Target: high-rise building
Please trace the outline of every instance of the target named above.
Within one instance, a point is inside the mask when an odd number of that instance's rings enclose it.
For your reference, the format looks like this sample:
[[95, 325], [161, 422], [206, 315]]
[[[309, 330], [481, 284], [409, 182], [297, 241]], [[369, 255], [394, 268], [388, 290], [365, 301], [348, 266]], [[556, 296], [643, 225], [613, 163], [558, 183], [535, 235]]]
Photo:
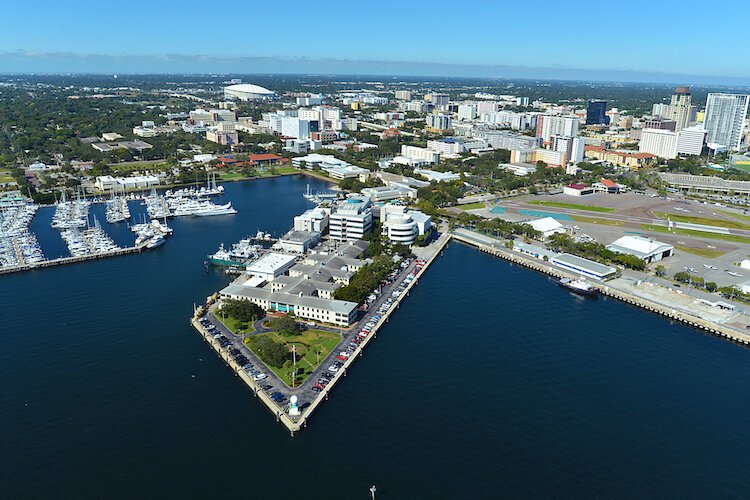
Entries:
[[669, 107], [669, 117], [676, 122], [676, 126], [675, 130], [678, 131], [688, 126], [691, 113], [691, 89], [687, 86], [679, 86], [675, 88], [675, 93], [672, 95]]
[[659, 129], [643, 129], [641, 135], [639, 146], [639, 152], [644, 153], [649, 153], [662, 158], [669, 159], [676, 158], [678, 147], [678, 133], [667, 130]]
[[744, 122], [747, 116], [749, 96], [740, 94], [716, 93], [708, 93], [704, 119], [704, 127], [707, 133], [706, 141], [711, 149], [720, 149], [737, 150], [740, 146], [744, 129]]
[[706, 130], [700, 125], [691, 127], [687, 127], [681, 130], [678, 135], [677, 154], [693, 155], [701, 155], [706, 135]]
[[477, 109], [476, 105], [472, 104], [462, 104], [458, 106], [458, 112], [457, 112], [459, 120], [474, 120], [477, 116]]
[[450, 97], [449, 94], [441, 93], [432, 93], [430, 97], [430, 101], [435, 105], [440, 106], [448, 105], [450, 101]]
[[606, 114], [607, 108], [607, 101], [599, 100], [588, 101], [586, 119], [586, 125], [605, 125], [609, 124], [609, 118]]
[[426, 117], [426, 123], [428, 128], [439, 131], [449, 130], [452, 125], [452, 120], [449, 115], [439, 114], [431, 114]]
[[339, 241], [351, 241], [364, 238], [362, 237], [371, 231], [373, 224], [372, 203], [369, 197], [361, 195], [355, 194], [339, 204], [329, 218], [329, 234], [331, 239]]
[[399, 90], [395, 91], [395, 97], [397, 100], [410, 101], [412, 98], [412, 92], [408, 90]]
[[537, 120], [537, 137], [541, 138], [545, 143], [549, 143], [553, 135], [558, 135], [562, 136], [573, 137], [577, 135], [579, 126], [579, 118], [574, 115], [563, 116], [549, 115], [540, 115]]

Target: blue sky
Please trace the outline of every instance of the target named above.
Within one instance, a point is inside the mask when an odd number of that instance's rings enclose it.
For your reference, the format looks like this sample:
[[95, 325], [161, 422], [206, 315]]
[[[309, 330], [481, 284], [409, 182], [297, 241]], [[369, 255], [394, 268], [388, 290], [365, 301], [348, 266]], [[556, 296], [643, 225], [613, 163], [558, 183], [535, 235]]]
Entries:
[[617, 2], [580, 0], [523, 2], [485, 1], [332, 1], [249, 1], [213, 2], [189, 0], [132, 0], [125, 2], [37, 0], [30, 2], [7, 2], [0, 7], [5, 22], [0, 30], [0, 72], [50, 71], [119, 72], [264, 72], [344, 73], [429, 74], [439, 76], [502, 76], [551, 77], [558, 73], [564, 78], [605, 76], [646, 81], [682, 75], [750, 83], [750, 66], [738, 63], [740, 53], [747, 50], [746, 21], [747, 4], [735, 0], [712, 2], [652, 0], [633, 0]]

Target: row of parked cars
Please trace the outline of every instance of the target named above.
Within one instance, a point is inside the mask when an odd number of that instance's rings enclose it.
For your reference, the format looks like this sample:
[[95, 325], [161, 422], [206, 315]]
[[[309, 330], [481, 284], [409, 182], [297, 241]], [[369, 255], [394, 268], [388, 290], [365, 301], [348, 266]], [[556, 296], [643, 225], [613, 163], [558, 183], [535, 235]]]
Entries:
[[225, 350], [234, 360], [240, 366], [256, 381], [260, 381], [266, 379], [267, 375], [256, 368], [244, 354], [236, 347], [232, 343], [226, 336], [222, 334], [208, 318], [202, 317], [199, 321], [219, 344], [221, 348]]

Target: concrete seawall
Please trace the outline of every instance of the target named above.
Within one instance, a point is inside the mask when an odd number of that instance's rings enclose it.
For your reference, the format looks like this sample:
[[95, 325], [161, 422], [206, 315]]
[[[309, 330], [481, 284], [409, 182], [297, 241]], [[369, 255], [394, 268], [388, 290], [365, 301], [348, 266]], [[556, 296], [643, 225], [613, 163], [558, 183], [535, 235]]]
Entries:
[[[739, 344], [750, 346], [750, 334], [702, 318], [696, 315], [691, 315], [685, 312], [674, 309], [620, 289], [609, 286], [605, 283], [597, 283], [589, 281], [589, 283], [595, 286], [602, 294], [680, 322], [713, 335], [718, 336]], [[540, 260], [513, 253], [503, 248], [483, 244], [477, 241], [458, 234], [452, 234], [453, 239], [475, 247], [482, 251], [504, 259], [519, 265], [559, 278], [578, 278], [574, 275]]]
[[[399, 308], [401, 302], [408, 296], [410, 291], [418, 282], [420, 278], [451, 239], [451, 235], [446, 233], [440, 236], [437, 241], [433, 243], [432, 254], [399, 296], [394, 298], [393, 303], [389, 309], [383, 313], [372, 329], [370, 334], [366, 336], [334, 375], [330, 382], [313, 400], [308, 408], [297, 418], [291, 417], [262, 390], [259, 384], [252, 379], [228, 354], [200, 323], [199, 319], [207, 311], [209, 307], [200, 307], [192, 319], [191, 324], [235, 373], [267, 407], [281, 424], [285, 426], [292, 436], [298, 431], [307, 426], [307, 422], [314, 412], [323, 402], [329, 398], [332, 390], [341, 379], [346, 376], [348, 370], [359, 356], [363, 355], [364, 349], [377, 335], [378, 330], [388, 321], [391, 314]], [[217, 299], [215, 294], [208, 303]]]

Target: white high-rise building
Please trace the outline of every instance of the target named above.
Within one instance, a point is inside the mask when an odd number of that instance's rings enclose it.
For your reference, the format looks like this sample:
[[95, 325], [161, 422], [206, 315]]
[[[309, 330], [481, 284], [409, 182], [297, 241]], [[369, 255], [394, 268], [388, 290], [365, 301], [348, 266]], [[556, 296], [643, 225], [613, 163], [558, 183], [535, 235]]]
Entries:
[[412, 92], [408, 90], [399, 90], [395, 91], [395, 97], [397, 100], [410, 101], [412, 98]]
[[476, 119], [477, 115], [477, 106], [474, 104], [463, 104], [458, 106], [458, 120], [472, 120]]
[[431, 114], [426, 117], [426, 123], [429, 128], [436, 130], [449, 130], [452, 126], [452, 120], [449, 115], [439, 114]]
[[678, 138], [678, 133], [662, 129], [643, 129], [641, 135], [639, 146], [639, 151], [652, 154], [662, 158], [669, 159], [676, 158], [677, 154]]
[[575, 137], [578, 132], [580, 121], [578, 117], [573, 115], [564, 116], [546, 115], [540, 115], [537, 120], [537, 137], [541, 138], [546, 143], [550, 143], [552, 135], [571, 137]]
[[281, 125], [281, 134], [287, 137], [290, 137], [298, 139], [307, 139], [310, 137], [311, 127], [311, 121], [297, 117], [283, 117]]
[[683, 128], [679, 133], [678, 137], [677, 154], [693, 155], [700, 155], [702, 151], [706, 135], [706, 130], [700, 125], [696, 126]]
[[718, 149], [739, 150], [744, 130], [744, 123], [747, 116], [749, 96], [740, 94], [714, 93], [709, 93], [707, 99], [704, 122], [704, 127], [707, 133], [706, 141], [711, 149]]
[[372, 230], [373, 224], [372, 203], [369, 197], [361, 195], [351, 195], [349, 198], [338, 205], [334, 213], [331, 214], [329, 220], [329, 234], [331, 239], [339, 241], [351, 241], [360, 239]]

